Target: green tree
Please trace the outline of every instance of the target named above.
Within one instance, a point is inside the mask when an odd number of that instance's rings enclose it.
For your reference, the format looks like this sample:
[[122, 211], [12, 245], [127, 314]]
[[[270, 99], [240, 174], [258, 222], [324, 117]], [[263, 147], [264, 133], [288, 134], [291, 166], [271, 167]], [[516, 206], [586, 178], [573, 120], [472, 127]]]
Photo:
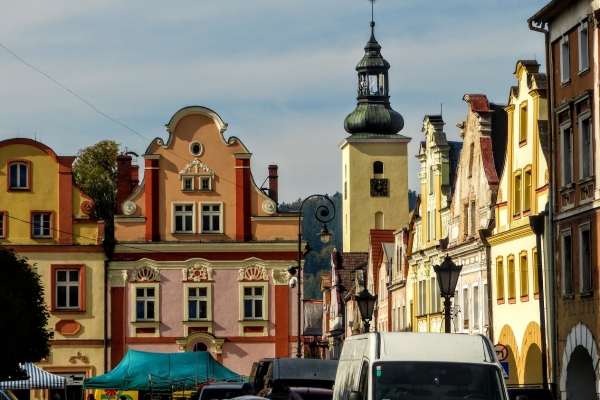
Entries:
[[0, 381], [22, 377], [26, 373], [19, 367], [19, 363], [28, 362], [37, 362], [49, 355], [50, 349], [48, 341], [53, 338], [53, 333], [47, 326], [49, 315], [44, 299], [44, 291], [38, 274], [32, 270], [25, 259], [17, 257], [13, 250], [0, 246], [0, 320], [2, 324], [0, 331], [0, 353], [2, 361], [0, 365]]
[[79, 150], [72, 169], [74, 180], [81, 190], [94, 200], [95, 206], [91, 216], [103, 220], [105, 224], [105, 233], [104, 246], [106, 254], [110, 257], [114, 248], [114, 217], [117, 207], [117, 158], [120, 144], [110, 140], [104, 140], [92, 146]]
[[303, 297], [306, 299], [317, 300], [322, 299], [321, 281], [321, 277], [323, 273], [327, 273], [329, 270], [322, 270], [314, 274], [306, 274], [303, 283], [303, 291], [304, 289]]

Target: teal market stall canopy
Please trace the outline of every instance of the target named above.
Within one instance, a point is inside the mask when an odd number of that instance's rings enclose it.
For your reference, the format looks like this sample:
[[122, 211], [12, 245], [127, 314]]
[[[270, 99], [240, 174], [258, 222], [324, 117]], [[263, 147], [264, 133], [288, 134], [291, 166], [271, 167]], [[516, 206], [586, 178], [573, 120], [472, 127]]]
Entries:
[[241, 380], [241, 376], [220, 364], [207, 351], [170, 353], [158, 353], [128, 350], [122, 361], [111, 371], [103, 375], [84, 379], [83, 389], [147, 390], [162, 392], [170, 392], [192, 388], [210, 381], [233, 380]]
[[66, 378], [49, 373], [30, 363], [19, 364], [26, 372], [29, 379], [22, 380], [6, 381], [0, 382], [0, 389], [10, 389], [14, 390], [27, 389], [61, 389], [66, 388]]

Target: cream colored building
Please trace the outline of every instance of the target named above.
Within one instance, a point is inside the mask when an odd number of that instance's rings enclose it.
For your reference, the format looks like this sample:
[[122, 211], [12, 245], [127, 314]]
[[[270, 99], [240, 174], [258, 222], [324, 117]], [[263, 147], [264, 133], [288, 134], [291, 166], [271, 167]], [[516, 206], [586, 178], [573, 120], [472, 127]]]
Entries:
[[421, 142], [418, 157], [420, 164], [419, 176], [421, 183], [421, 194], [415, 210], [412, 228], [412, 247], [407, 257], [409, 268], [406, 286], [412, 286], [411, 290], [407, 290], [407, 302], [412, 302], [411, 314], [413, 331], [424, 332], [441, 332], [443, 328], [442, 314], [443, 310], [436, 275], [432, 265], [441, 264], [443, 254], [440, 248], [441, 243], [448, 235], [448, 209], [452, 195], [452, 187], [462, 143], [448, 141], [443, 130], [444, 122], [440, 115], [428, 115], [424, 118], [422, 131], [426, 139]]
[[536, 238], [529, 225], [529, 216], [542, 212], [548, 200], [548, 169], [540, 138], [547, 121], [546, 76], [539, 72], [539, 65], [535, 60], [518, 61], [514, 74], [519, 85], [511, 88], [508, 105], [505, 109], [508, 114], [508, 136], [504, 168], [502, 172], [496, 205], [496, 226], [488, 240], [491, 247], [492, 275], [494, 279], [492, 302], [493, 306], [494, 341], [508, 347], [509, 377], [508, 384], [538, 384], [542, 382], [540, 342], [539, 294], [536, 266], [539, 252], [536, 246]]

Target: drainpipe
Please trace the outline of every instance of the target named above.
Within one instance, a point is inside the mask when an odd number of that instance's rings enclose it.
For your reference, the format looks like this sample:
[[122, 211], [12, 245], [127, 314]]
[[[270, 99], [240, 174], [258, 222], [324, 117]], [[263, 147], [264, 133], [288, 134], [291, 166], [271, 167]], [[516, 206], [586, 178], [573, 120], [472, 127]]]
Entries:
[[487, 337], [493, 342], [495, 342], [494, 338], [493, 321], [493, 289], [492, 285], [495, 280], [492, 276], [491, 261], [491, 247], [487, 240], [487, 239], [492, 233], [492, 229], [479, 229], [480, 237], [481, 241], [485, 248], [486, 260], [487, 289], [488, 320], [488, 328]]
[[[549, 175], [548, 192], [549, 194], [547, 207], [548, 217], [546, 229], [545, 251], [543, 255], [546, 261], [547, 269], [545, 277], [548, 283], [547, 291], [548, 299], [547, 313], [549, 324], [549, 331], [548, 336], [549, 342], [554, 345], [550, 347], [551, 375], [551, 385], [555, 396], [558, 392], [557, 376], [557, 335], [556, 306], [555, 257], [553, 223], [554, 205], [554, 172], [553, 167], [555, 160], [555, 155], [553, 151], [553, 133], [555, 130], [555, 121], [553, 116], [554, 104], [554, 74], [553, 61], [550, 55], [551, 51], [549, 33], [548, 29], [533, 27], [533, 20], [528, 20], [529, 29], [544, 34], [545, 44], [546, 71], [547, 81], [547, 99], [548, 105], [547, 109], [548, 129], [548, 154], [551, 156], [547, 159]], [[538, 259], [541, 253], [538, 247]], [[544, 292], [539, 294], [543, 296]]]

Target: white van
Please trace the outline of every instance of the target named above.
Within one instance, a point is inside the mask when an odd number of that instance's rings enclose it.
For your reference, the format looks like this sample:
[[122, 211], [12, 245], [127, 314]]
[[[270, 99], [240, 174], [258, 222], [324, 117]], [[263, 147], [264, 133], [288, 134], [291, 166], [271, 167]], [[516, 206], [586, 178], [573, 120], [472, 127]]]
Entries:
[[482, 335], [398, 332], [376, 332], [348, 337], [344, 342], [335, 381], [333, 400], [397, 400], [405, 398], [419, 398], [448, 400], [461, 398], [466, 399], [508, 400], [503, 371], [489, 339]]

